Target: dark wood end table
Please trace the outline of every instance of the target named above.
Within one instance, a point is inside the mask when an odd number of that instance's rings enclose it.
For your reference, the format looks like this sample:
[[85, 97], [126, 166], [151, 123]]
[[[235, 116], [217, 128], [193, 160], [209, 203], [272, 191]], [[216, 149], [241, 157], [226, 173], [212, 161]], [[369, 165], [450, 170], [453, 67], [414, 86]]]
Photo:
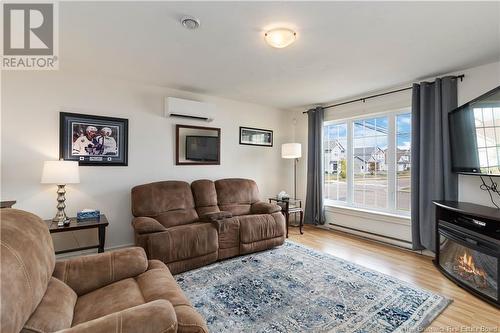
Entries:
[[284, 214], [286, 223], [286, 238], [288, 238], [289, 218], [290, 214], [294, 214], [299, 213], [300, 215], [299, 228], [300, 234], [303, 234], [303, 227], [304, 211], [302, 207], [302, 199], [280, 199], [275, 197], [273, 198], [269, 198], [269, 203], [273, 202], [273, 201], [277, 203], [282, 209], [282, 213]]
[[13, 205], [17, 203], [16, 202], [15, 200], [10, 200], [12, 201], [1, 201], [0, 204], [0, 208], [12, 208]]
[[108, 220], [104, 214], [101, 214], [99, 219], [87, 219], [79, 221], [75, 218], [70, 218], [70, 224], [67, 226], [58, 227], [57, 222], [50, 220], [43, 220], [47, 225], [49, 229], [50, 233], [55, 233], [73, 231], [87, 229], [98, 228], [98, 234], [99, 244], [90, 246], [80, 247], [56, 251], [55, 254], [60, 254], [70, 252], [79, 251], [96, 248], [98, 249], [98, 253], [104, 252], [105, 238], [105, 234], [106, 228], [109, 224]]

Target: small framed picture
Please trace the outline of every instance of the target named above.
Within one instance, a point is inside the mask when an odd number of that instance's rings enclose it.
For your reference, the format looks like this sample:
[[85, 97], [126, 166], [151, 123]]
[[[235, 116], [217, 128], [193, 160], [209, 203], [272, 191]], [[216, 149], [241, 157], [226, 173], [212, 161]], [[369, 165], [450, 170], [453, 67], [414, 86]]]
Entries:
[[243, 145], [251, 145], [258, 146], [273, 147], [273, 131], [271, 130], [254, 128], [246, 127], [240, 127], [240, 136], [239, 143]]
[[79, 165], [118, 166], [128, 166], [128, 119], [62, 112], [60, 114], [60, 158], [66, 160], [79, 161]]

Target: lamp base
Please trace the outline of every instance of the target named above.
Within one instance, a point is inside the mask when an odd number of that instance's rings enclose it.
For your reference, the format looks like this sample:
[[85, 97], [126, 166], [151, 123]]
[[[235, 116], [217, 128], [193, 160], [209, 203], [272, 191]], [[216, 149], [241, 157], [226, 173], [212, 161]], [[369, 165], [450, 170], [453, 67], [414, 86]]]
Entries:
[[65, 213], [64, 212], [61, 214], [58, 212], [52, 220], [54, 222], [63, 222], [67, 220], [68, 219]]
[[57, 207], [58, 211], [54, 218], [53, 217], [52, 221], [57, 222], [59, 222], [67, 220], [67, 216], [65, 212], [66, 205], [65, 204], [65, 193], [66, 193], [65, 189], [65, 185], [57, 185], [58, 187], [57, 193], [58, 195], [57, 200], [58, 202]]
[[294, 160], [294, 198], [292, 199], [297, 199], [297, 165], [299, 160], [300, 159], [296, 158]]

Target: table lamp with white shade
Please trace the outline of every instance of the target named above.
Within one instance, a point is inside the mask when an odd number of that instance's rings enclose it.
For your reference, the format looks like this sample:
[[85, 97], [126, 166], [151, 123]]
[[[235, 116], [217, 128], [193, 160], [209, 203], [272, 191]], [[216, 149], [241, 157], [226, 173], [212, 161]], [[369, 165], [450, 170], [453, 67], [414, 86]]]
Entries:
[[301, 144], [299, 143], [286, 143], [281, 145], [281, 152], [282, 158], [287, 159], [294, 159], [294, 196], [293, 200], [297, 198], [296, 191], [296, 181], [297, 176], [296, 172], [298, 160], [302, 155], [301, 152]]
[[45, 161], [44, 163], [41, 181], [42, 184], [56, 184], [58, 187], [57, 193], [58, 195], [57, 200], [58, 202], [57, 207], [58, 211], [56, 215], [53, 219], [53, 221], [61, 222], [67, 220], [67, 217], [65, 211], [65, 192], [65, 185], [78, 183], [80, 182], [79, 175], [78, 162], [74, 161], [67, 161], [62, 160], [58, 161]]

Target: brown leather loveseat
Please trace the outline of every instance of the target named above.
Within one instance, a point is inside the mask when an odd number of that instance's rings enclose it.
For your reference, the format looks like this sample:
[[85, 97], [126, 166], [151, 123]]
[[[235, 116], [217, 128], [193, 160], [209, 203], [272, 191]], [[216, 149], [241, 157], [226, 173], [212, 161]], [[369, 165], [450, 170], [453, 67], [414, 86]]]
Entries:
[[1, 221], [1, 323], [0, 332], [5, 333], [51, 332], [84, 333], [106, 333], [110, 332], [127, 333], [208, 332], [205, 322], [190, 304], [165, 265], [157, 260], [148, 260], [142, 248], [136, 247], [76, 258], [56, 262], [52, 240], [46, 225], [39, 217], [30, 213], [14, 209], [1, 209], [0, 213]]
[[254, 181], [246, 179], [222, 179], [217, 181], [205, 180], [196, 180], [190, 186], [187, 182], [177, 181], [164, 181], [136, 186], [132, 190], [132, 212], [135, 217], [132, 223], [134, 228], [136, 245], [143, 247], [150, 259], [158, 259], [164, 262], [173, 274], [203, 266], [219, 260], [267, 249], [283, 244], [285, 239], [285, 220], [278, 205], [267, 203], [260, 201], [258, 187]]

